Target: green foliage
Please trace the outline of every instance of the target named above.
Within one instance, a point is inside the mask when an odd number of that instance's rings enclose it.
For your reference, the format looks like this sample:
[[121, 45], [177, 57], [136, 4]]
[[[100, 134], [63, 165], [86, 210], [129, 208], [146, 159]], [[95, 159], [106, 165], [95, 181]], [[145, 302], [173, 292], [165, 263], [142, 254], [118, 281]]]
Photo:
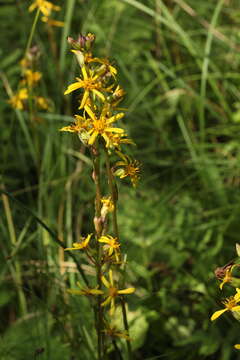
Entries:
[[[119, 215], [122, 249], [127, 255], [129, 271], [126, 275], [126, 282], [138, 288], [129, 305], [130, 327], [135, 359], [208, 360], [237, 360], [240, 356], [232, 346], [239, 341], [239, 324], [228, 313], [211, 324], [210, 315], [221, 306], [221, 299], [233, 293], [226, 287], [221, 294], [213, 271], [235, 257], [235, 243], [239, 241], [240, 224], [239, 219], [240, 201], [239, 178], [240, 103], [239, 80], [240, 57], [239, 52], [239, 4], [237, 0], [217, 1], [103, 0], [99, 1], [58, 1], [64, 7], [58, 19], [65, 17], [65, 29], [53, 29], [53, 39], [42, 22], [38, 23], [34, 41], [42, 50], [38, 68], [43, 74], [41, 85], [42, 94], [52, 100], [51, 112], [37, 114], [42, 121], [32, 124], [27, 112], [13, 111], [7, 101], [6, 85], [16, 91], [20, 78], [19, 61], [23, 55], [34, 16], [27, 12], [27, 2], [17, 1], [11, 5], [0, 4], [0, 18], [2, 29], [0, 36], [0, 75], [4, 85], [1, 89], [1, 146], [0, 157], [1, 185], [26, 207], [21, 208], [9, 199], [11, 222], [4, 201], [0, 203], [1, 218], [0, 261], [0, 301], [1, 323], [0, 360], [38, 359], [43, 360], [96, 359], [96, 340], [91, 309], [85, 298], [66, 295], [66, 287], [76, 288], [76, 280], [82, 281], [69, 257], [65, 256], [65, 262], [50, 234], [37, 223], [32, 213], [38, 216], [70, 246], [79, 236], [88, 233], [92, 226], [89, 219], [93, 211], [93, 184], [88, 181], [91, 171], [87, 155], [77, 140], [58, 132], [59, 128], [70, 123], [77, 104], [75, 97], [64, 97], [63, 92], [75, 76], [75, 64], [67, 54], [66, 35], [76, 36], [80, 32], [93, 32], [97, 34], [96, 49], [100, 56], [110, 55], [118, 66], [121, 82], [127, 92], [126, 103], [129, 132], [138, 146], [131, 148], [135, 156], [143, 165], [140, 186], [133, 191], [125, 180], [120, 184]], [[79, 256], [90, 280], [92, 275], [88, 264]], [[125, 360], [127, 350], [120, 340], [119, 347]], [[57, 54], [52, 50], [52, 38], [57, 49]], [[117, 356], [112, 348], [112, 359]], [[24, 20], [19, 22], [19, 12]]]

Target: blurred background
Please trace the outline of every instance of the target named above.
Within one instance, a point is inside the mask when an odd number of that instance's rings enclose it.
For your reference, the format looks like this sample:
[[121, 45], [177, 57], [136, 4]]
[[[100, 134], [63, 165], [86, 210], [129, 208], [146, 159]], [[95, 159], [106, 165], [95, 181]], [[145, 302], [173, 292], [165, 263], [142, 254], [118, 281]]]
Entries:
[[[42, 74], [38, 92], [49, 101], [49, 111], [38, 111], [31, 119], [28, 112], [14, 109], [8, 101], [11, 91], [16, 92], [21, 78], [21, 68], [19, 62], [23, 58], [35, 14], [28, 11], [31, 0], [0, 1], [0, 65], [1, 87], [0, 108], [1, 114], [0, 187], [11, 195], [1, 194], [0, 241], [0, 360], [48, 359], [53, 360], [96, 359], [92, 314], [87, 299], [66, 295], [66, 286], [74, 287], [79, 275], [71, 258], [62, 252], [54, 241], [49, 230], [53, 231], [70, 246], [83, 233], [91, 232], [94, 192], [89, 155], [79, 144], [77, 137], [59, 132], [59, 128], [70, 124], [78, 106], [75, 94], [64, 96], [64, 91], [78, 74], [78, 67], [66, 41], [67, 36], [77, 37], [79, 33], [96, 33], [95, 56], [109, 56], [117, 67], [120, 83], [127, 93], [123, 105], [127, 109], [124, 125], [137, 146], [131, 148], [131, 154], [143, 164], [139, 186], [134, 190], [126, 180], [119, 185], [119, 219], [123, 250], [127, 253], [129, 283], [136, 287], [136, 294], [129, 299], [129, 315], [134, 359], [203, 360], [233, 360], [240, 358], [233, 345], [240, 342], [239, 325], [228, 313], [214, 322], [209, 321], [211, 314], [222, 307], [221, 300], [234, 292], [226, 286], [221, 293], [213, 271], [236, 257], [235, 244], [239, 241], [240, 221], [239, 161], [240, 119], [240, 9], [238, 0], [87, 0], [61, 0], [53, 2], [63, 8], [54, 17], [64, 23], [64, 27], [48, 27], [41, 20], [37, 24], [32, 43], [39, 48], [38, 69]], [[91, 273], [87, 264], [83, 262], [83, 268]]]

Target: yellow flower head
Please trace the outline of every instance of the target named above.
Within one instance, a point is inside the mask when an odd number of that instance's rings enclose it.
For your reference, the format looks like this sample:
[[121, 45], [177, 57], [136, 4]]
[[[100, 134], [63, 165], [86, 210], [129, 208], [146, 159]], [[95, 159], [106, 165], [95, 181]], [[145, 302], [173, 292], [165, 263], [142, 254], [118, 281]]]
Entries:
[[59, 130], [62, 131], [68, 132], [77, 133], [80, 139], [83, 143], [84, 145], [88, 145], [88, 141], [90, 137], [89, 133], [88, 132], [90, 128], [90, 119], [85, 119], [87, 118], [77, 115], [75, 115], [75, 119], [76, 117], [75, 123], [74, 123], [69, 126], [64, 127]]
[[43, 0], [36, 0], [30, 5], [29, 10], [29, 12], [31, 12], [38, 8], [43, 14], [44, 16], [49, 17], [52, 11], [60, 11], [61, 7], [55, 5], [49, 1]]
[[86, 119], [86, 118], [79, 115], [75, 115], [76, 120], [75, 121], [74, 123], [69, 126], [64, 127], [60, 129], [60, 131], [71, 132], [75, 133], [79, 133], [83, 131], [84, 130], [89, 130], [90, 126], [89, 127], [90, 123], [89, 120]]
[[234, 268], [235, 267], [239, 265], [230, 265], [232, 266], [228, 266], [225, 271], [224, 278], [223, 276], [222, 281], [219, 287], [220, 287], [221, 291], [225, 283], [231, 282], [232, 280], [232, 272]]
[[109, 74], [115, 78], [116, 78], [117, 71], [116, 68], [111, 65], [110, 61], [106, 58], [100, 59], [102, 58], [96, 58], [98, 57], [93, 58], [88, 56], [87, 60], [89, 64], [93, 62], [102, 64], [102, 65], [98, 70], [98, 75], [104, 76], [108, 74]]
[[75, 243], [73, 243], [73, 247], [71, 248], [67, 248], [63, 249], [66, 251], [71, 250], [86, 250], [84, 249], [88, 248], [90, 239], [91, 239], [92, 234], [89, 234], [87, 237], [82, 239], [82, 241]]
[[240, 350], [240, 344], [235, 344], [234, 347], [235, 349]]
[[101, 244], [102, 243], [106, 244], [105, 247], [106, 248], [108, 252], [108, 256], [112, 256], [113, 252], [114, 253], [117, 263], [119, 260], [120, 251], [119, 253], [120, 244], [117, 240], [117, 238], [113, 238], [112, 236], [108, 235], [105, 236], [101, 236], [98, 240]]
[[107, 324], [106, 323], [106, 328], [103, 330], [102, 331], [108, 336], [112, 338], [122, 338], [128, 341], [130, 341], [130, 339], [129, 335], [127, 331], [121, 331], [117, 330], [116, 326], [111, 326]]
[[68, 86], [67, 90], [64, 92], [64, 96], [78, 89], [83, 88], [84, 90], [82, 100], [80, 105], [80, 109], [84, 108], [90, 96], [90, 93], [97, 96], [101, 101], [105, 101], [105, 97], [103, 93], [103, 92], [108, 91], [110, 90], [108, 89], [103, 87], [103, 86], [99, 78], [99, 75], [95, 74], [92, 70], [87, 71], [86, 67], [84, 65], [81, 67], [82, 75], [82, 79], [80, 78], [76, 78], [77, 80], [78, 81]]
[[121, 144], [128, 144], [135, 145], [133, 141], [129, 138], [126, 137], [128, 136], [124, 133], [118, 134], [120, 133], [110, 133], [108, 134], [109, 142], [108, 147], [111, 148], [117, 148], [119, 151], [120, 149]]
[[69, 289], [67, 290], [69, 294], [70, 293], [76, 295], [83, 295], [87, 296], [102, 295], [103, 293], [103, 291], [98, 289], [98, 287], [94, 288], [84, 287], [84, 289], [78, 281], [77, 285], [78, 285], [80, 289]]
[[127, 156], [123, 155], [122, 153], [118, 152], [118, 155], [123, 159], [122, 161], [118, 161], [116, 164], [117, 168], [119, 166], [121, 167], [115, 171], [115, 175], [121, 177], [119, 178], [124, 178], [128, 176], [130, 177], [133, 187], [134, 185], [135, 188], [139, 179], [140, 165], [138, 161], [136, 160], [132, 160]]
[[38, 107], [44, 110], [48, 110], [49, 108], [49, 103], [47, 99], [43, 97], [39, 96], [36, 96], [35, 99], [36, 103]]
[[27, 69], [24, 73], [25, 80], [24, 78], [23, 83], [27, 83], [28, 86], [31, 87], [34, 85], [41, 79], [42, 75], [41, 73], [37, 71], [35, 72], [29, 69]]
[[103, 109], [100, 116], [96, 118], [96, 116], [88, 105], [86, 105], [85, 108], [86, 111], [90, 117], [92, 121], [91, 124], [91, 128], [89, 131], [90, 138], [88, 143], [89, 145], [93, 145], [96, 139], [99, 135], [103, 137], [106, 143], [106, 147], [110, 147], [110, 139], [109, 134], [116, 133], [120, 134], [125, 133], [123, 129], [112, 126], [112, 124], [116, 121], [120, 119], [124, 116], [124, 113], [119, 113], [115, 115], [111, 116], [106, 114], [106, 110], [104, 107]]
[[224, 301], [223, 302], [223, 303], [225, 307], [224, 309], [216, 311], [211, 317], [212, 322], [213, 321], [223, 314], [223, 313], [227, 311], [236, 312], [240, 311], [240, 305], [236, 305], [240, 302], [240, 289], [238, 288], [236, 289], [236, 293], [235, 295], [228, 298]]
[[110, 315], [113, 315], [115, 310], [115, 298], [120, 295], [129, 294], [135, 292], [135, 288], [129, 288], [120, 290], [116, 288], [114, 283], [112, 270], [109, 270], [109, 282], [103, 275], [102, 277], [102, 281], [105, 286], [108, 290], [108, 295], [106, 299], [102, 304], [101, 302], [101, 306], [105, 306], [109, 304], [110, 304]]
[[23, 110], [24, 106], [24, 99], [25, 101], [28, 97], [28, 90], [26, 88], [22, 88], [14, 95], [10, 98], [9, 103], [15, 108], [19, 110]]

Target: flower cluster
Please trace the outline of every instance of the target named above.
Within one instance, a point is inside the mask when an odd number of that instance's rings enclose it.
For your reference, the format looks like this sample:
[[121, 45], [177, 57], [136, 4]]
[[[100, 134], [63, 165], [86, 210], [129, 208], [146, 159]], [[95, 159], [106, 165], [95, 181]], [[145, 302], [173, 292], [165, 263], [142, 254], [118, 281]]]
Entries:
[[115, 175], [121, 178], [129, 177], [133, 185], [136, 186], [139, 178], [139, 163], [128, 156], [122, 153], [121, 144], [133, 144], [132, 140], [128, 138], [126, 131], [121, 127], [120, 120], [126, 115], [118, 107], [124, 96], [125, 92], [117, 82], [117, 69], [105, 58], [94, 57], [92, 53], [92, 48], [95, 38], [94, 34], [87, 34], [87, 36], [81, 36], [76, 40], [69, 38], [67, 39], [72, 46], [72, 51], [78, 61], [80, 69], [80, 74], [74, 83], [70, 84], [64, 94], [66, 95], [75, 92], [78, 94], [80, 115], [76, 113], [74, 123], [69, 126], [62, 127], [60, 131], [76, 133], [85, 146], [89, 147], [96, 146], [97, 143], [102, 142], [109, 152], [111, 151], [121, 158], [121, 161], [117, 161], [114, 168], [116, 168]]
[[60, 27], [64, 26], [64, 23], [62, 21], [54, 20], [51, 16], [53, 11], [60, 11], [61, 9], [61, 7], [57, 5], [55, 5], [51, 2], [46, 0], [34, 0], [32, 4], [29, 7], [29, 12], [31, 12], [37, 9], [37, 10], [43, 14], [43, 15], [41, 18], [41, 20], [51, 26], [55, 26]]
[[[96, 187], [95, 210], [94, 224], [95, 228], [95, 234], [90, 234], [82, 238], [71, 247], [64, 249], [68, 251], [78, 251], [86, 256], [87, 261], [96, 269], [96, 283], [92, 286], [83, 286], [78, 283], [78, 289], [70, 289], [69, 293], [76, 295], [81, 295], [89, 297], [98, 303], [99, 314], [98, 327], [98, 336], [121, 337], [128, 341], [130, 340], [127, 326], [124, 331], [119, 331], [115, 326], [111, 325], [111, 320], [115, 313], [116, 306], [120, 303], [122, 309], [125, 305], [124, 297], [134, 292], [136, 288], [124, 286], [124, 280], [121, 275], [120, 267], [125, 265], [122, 259], [121, 248], [117, 223], [116, 207], [118, 195], [115, 179], [116, 175], [121, 179], [129, 177], [133, 186], [137, 185], [139, 174], [139, 165], [137, 161], [132, 159], [122, 151], [122, 145], [133, 143], [120, 123], [126, 114], [118, 107], [125, 93], [117, 81], [117, 70], [108, 59], [95, 57], [92, 52], [95, 36], [89, 33], [85, 36], [81, 36], [76, 40], [67, 38], [72, 47], [71, 51], [76, 57], [79, 67], [79, 75], [74, 82], [67, 87], [65, 94], [75, 93], [77, 96], [79, 113], [75, 115], [75, 121], [70, 125], [63, 127], [59, 131], [74, 133], [78, 136], [80, 140], [90, 151], [93, 163], [93, 178]], [[102, 196], [102, 189], [98, 178], [105, 173], [106, 179], [103, 181], [109, 185], [109, 192], [108, 196]], [[105, 165], [101, 172], [99, 168], [100, 163], [96, 164], [102, 153], [105, 159]], [[112, 217], [113, 232], [109, 231], [109, 217]], [[115, 157], [112, 165], [110, 156]], [[104, 310], [109, 306], [109, 311]], [[110, 321], [107, 321], [108, 316]]]
[[[224, 308], [213, 313], [211, 317], [212, 322], [226, 312], [231, 312], [233, 316], [236, 320], [240, 321], [240, 279], [237, 273], [233, 275], [234, 272], [238, 270], [240, 265], [238, 259], [235, 261], [233, 261], [226, 265], [222, 267], [218, 267], [215, 271], [216, 276], [221, 282], [219, 286], [222, 291], [224, 285], [228, 283], [230, 285], [235, 289], [235, 294], [229, 297], [222, 301]], [[236, 244], [237, 254], [240, 258], [239, 246], [240, 245]], [[236, 344], [234, 347], [237, 349], [240, 349], [240, 344]]]
[[37, 108], [41, 110], [49, 110], [49, 101], [45, 97], [38, 95], [38, 85], [42, 77], [41, 72], [35, 70], [36, 64], [39, 57], [39, 52], [36, 46], [29, 50], [24, 58], [20, 62], [21, 69], [22, 75], [22, 79], [20, 80], [17, 92], [10, 98], [9, 102], [14, 108], [19, 110], [23, 110], [28, 108], [29, 104], [33, 104]]

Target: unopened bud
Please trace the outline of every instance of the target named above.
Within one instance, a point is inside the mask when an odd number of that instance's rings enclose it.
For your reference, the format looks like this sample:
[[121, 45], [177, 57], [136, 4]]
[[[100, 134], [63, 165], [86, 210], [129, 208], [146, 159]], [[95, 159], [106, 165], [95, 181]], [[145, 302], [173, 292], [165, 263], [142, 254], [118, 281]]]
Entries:
[[94, 224], [95, 230], [97, 234], [101, 234], [102, 230], [102, 221], [101, 217], [94, 217]]
[[67, 39], [68, 43], [74, 48], [72, 49], [79, 50], [90, 50], [95, 39], [95, 37], [93, 34], [89, 33], [85, 36], [80, 34], [77, 39], [78, 40], [75, 40], [71, 37], [69, 36]]

